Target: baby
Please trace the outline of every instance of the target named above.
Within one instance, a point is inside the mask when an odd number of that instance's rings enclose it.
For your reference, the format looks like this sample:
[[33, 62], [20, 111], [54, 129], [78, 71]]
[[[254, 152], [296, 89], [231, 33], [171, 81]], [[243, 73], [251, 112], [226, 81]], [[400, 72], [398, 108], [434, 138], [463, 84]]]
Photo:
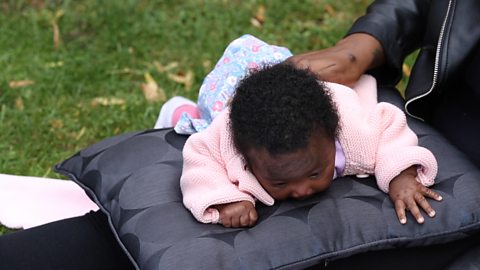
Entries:
[[[258, 67], [237, 84], [229, 106], [222, 110], [204, 130], [190, 136], [183, 150], [184, 162], [181, 183], [184, 204], [201, 223], [220, 223], [227, 227], [238, 227], [253, 226], [258, 218], [255, 206], [257, 200], [267, 205], [273, 205], [274, 201], [290, 198], [303, 199], [326, 190], [335, 177], [347, 175], [375, 175], [379, 188], [390, 195], [400, 222], [406, 224], [406, 210], [410, 211], [418, 223], [424, 222], [420, 207], [432, 218], [436, 213], [425, 198], [441, 200], [441, 196], [427, 187], [433, 184], [437, 168], [436, 160], [430, 151], [417, 145], [417, 136], [408, 128], [404, 113], [392, 104], [376, 102], [376, 80], [369, 76], [363, 76], [353, 89], [339, 84], [318, 82], [313, 74], [285, 63]], [[177, 108], [189, 111], [195, 108], [194, 104], [187, 102]], [[178, 120], [178, 113], [174, 113], [174, 117]]]
[[425, 198], [442, 199], [439, 195], [425, 186], [433, 185], [437, 170], [437, 163], [431, 152], [417, 145], [417, 136], [408, 128], [403, 111], [388, 103], [377, 103], [375, 78], [363, 76], [352, 89], [339, 84], [318, 82], [313, 74], [281, 62], [293, 55], [287, 48], [271, 45], [250, 35], [244, 35], [230, 43], [212, 71], [206, 77], [200, 89], [197, 104], [182, 97], [174, 97], [163, 105], [155, 128], [175, 126], [175, 131], [182, 134], [194, 134], [187, 141], [183, 150], [184, 164], [181, 185], [184, 204], [201, 223], [220, 223], [227, 227], [253, 226], [258, 218], [254, 205], [257, 200], [271, 206], [275, 201], [290, 198], [302, 199], [325, 190], [335, 177], [347, 175], [365, 176], [374, 174], [379, 188], [390, 195], [400, 222], [407, 223], [406, 210], [410, 211], [418, 223], [424, 223], [420, 208], [433, 218], [435, 212]]

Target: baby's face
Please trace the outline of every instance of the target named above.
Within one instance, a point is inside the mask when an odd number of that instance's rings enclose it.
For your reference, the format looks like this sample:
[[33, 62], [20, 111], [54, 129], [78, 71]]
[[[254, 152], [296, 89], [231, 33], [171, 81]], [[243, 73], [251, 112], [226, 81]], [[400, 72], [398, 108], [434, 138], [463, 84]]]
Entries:
[[276, 200], [282, 200], [287, 198], [304, 199], [316, 193], [321, 192], [328, 188], [332, 180], [334, 174], [335, 162], [335, 145], [334, 140], [328, 139], [321, 132], [316, 132], [310, 139], [307, 148], [290, 153], [271, 156], [267, 150], [263, 149], [250, 149], [247, 154], [250, 169], [265, 190]]

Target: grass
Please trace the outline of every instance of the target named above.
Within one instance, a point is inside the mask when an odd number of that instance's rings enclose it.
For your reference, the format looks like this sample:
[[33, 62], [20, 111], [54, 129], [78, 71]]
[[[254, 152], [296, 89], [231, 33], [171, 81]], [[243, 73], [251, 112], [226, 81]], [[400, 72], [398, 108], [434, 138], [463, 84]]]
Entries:
[[[59, 178], [50, 168], [55, 164], [94, 142], [125, 132], [149, 128], [153, 126], [163, 100], [150, 101], [143, 96], [142, 86], [149, 74], [168, 97], [182, 95], [195, 99], [199, 87], [204, 77], [211, 69], [230, 41], [246, 33], [252, 34], [269, 43], [288, 47], [294, 53], [324, 48], [332, 45], [343, 36], [355, 18], [364, 12], [367, 5], [373, 1], [355, 0], [255, 1], [251, 0], [185, 0], [181, 1], [165, 0], [151, 1], [145, 0], [97, 1], [93, 0], [61, 1], [5, 0], [0, 2], [0, 124], [0, 173]], [[7, 230], [0, 227], [0, 235]]]

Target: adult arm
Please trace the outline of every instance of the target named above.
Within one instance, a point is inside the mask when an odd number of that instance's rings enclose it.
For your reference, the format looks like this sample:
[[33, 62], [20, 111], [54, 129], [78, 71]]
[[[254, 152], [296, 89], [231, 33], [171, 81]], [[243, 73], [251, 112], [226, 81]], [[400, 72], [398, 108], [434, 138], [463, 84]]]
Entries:
[[379, 66], [384, 63], [384, 55], [382, 46], [373, 36], [362, 33], [354, 33], [339, 41], [335, 46], [321, 50], [309, 52], [293, 56], [286, 60], [301, 68], [308, 68], [316, 75], [319, 80], [333, 82], [349, 86], [353, 86], [364, 73], [368, 70]]
[[377, 69], [372, 71], [377, 79], [379, 84], [391, 83], [396, 84], [402, 75], [402, 65], [406, 56], [419, 48], [424, 39], [430, 7], [431, 0], [377, 0], [368, 7], [366, 14], [358, 19], [349, 30], [348, 35], [359, 33], [365, 33], [375, 38], [382, 45], [384, 56], [384, 65]]
[[378, 0], [368, 7], [366, 15], [361, 17], [353, 24], [346, 37], [330, 48], [292, 56], [289, 61], [298, 66], [311, 69], [320, 79], [351, 86], [358, 80], [360, 76], [370, 70], [372, 74], [380, 80], [380, 84], [388, 83], [393, 85], [401, 78], [402, 64], [406, 56], [419, 47], [425, 30], [430, 1], [426, 0]]

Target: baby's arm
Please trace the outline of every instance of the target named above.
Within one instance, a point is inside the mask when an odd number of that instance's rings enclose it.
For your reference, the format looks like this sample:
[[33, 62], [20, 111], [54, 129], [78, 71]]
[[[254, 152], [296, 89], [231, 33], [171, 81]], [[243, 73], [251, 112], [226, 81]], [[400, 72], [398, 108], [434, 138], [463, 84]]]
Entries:
[[[406, 117], [402, 110], [391, 104], [383, 102], [377, 104], [376, 87], [376, 82], [374, 78], [369, 76], [362, 76], [361, 80], [355, 84], [353, 89], [356, 95], [351, 95], [352, 92], [341, 88], [342, 86], [331, 84], [331, 88], [335, 89], [335, 99], [339, 105], [338, 107], [342, 122], [340, 138], [344, 143], [343, 147], [355, 153], [350, 174], [357, 170], [363, 173], [374, 173], [376, 178], [378, 187], [383, 191], [389, 194], [394, 204], [400, 222], [406, 223], [405, 210], [407, 207], [419, 223], [423, 222], [418, 206], [422, 207], [431, 217], [435, 213], [428, 203], [424, 198], [442, 199], [439, 195], [426, 187], [434, 184], [437, 171], [437, 163], [433, 154], [427, 149], [418, 145], [418, 139], [415, 133], [408, 127]], [[367, 167], [357, 166], [355, 159], [361, 160]]]
[[424, 219], [419, 208], [420, 207], [431, 217], [435, 217], [435, 212], [428, 202], [426, 198], [431, 198], [441, 202], [442, 197], [437, 193], [421, 184], [416, 180], [417, 174], [417, 170], [416, 166], [411, 166], [402, 172], [389, 183], [389, 195], [395, 206], [396, 213], [399, 220], [403, 225], [407, 222], [405, 210], [410, 211], [418, 223], [423, 223]]
[[375, 173], [379, 185], [384, 191], [388, 192], [391, 199], [395, 206], [396, 213], [401, 223], [405, 225], [406, 221], [405, 210], [409, 210], [418, 223], [423, 223], [424, 219], [418, 207], [420, 207], [431, 217], [435, 217], [435, 212], [425, 198], [430, 198], [440, 201], [441, 196], [425, 186], [433, 185], [437, 170], [437, 165], [436, 160], [432, 153], [427, 149], [418, 145], [418, 140], [415, 133], [408, 127], [404, 113], [399, 109], [391, 104], [379, 103], [375, 111], [379, 123], [381, 123], [379, 145], [378, 143]]
[[222, 112], [207, 129], [190, 137], [185, 144], [183, 151], [184, 162], [180, 183], [185, 207], [190, 210], [197, 220], [204, 223], [221, 223], [227, 226], [252, 225], [256, 220], [256, 212], [254, 208], [255, 198], [260, 192], [251, 191], [247, 188], [254, 184], [259, 185], [253, 175], [244, 172], [241, 158], [231, 144], [228, 134], [227, 115]]

